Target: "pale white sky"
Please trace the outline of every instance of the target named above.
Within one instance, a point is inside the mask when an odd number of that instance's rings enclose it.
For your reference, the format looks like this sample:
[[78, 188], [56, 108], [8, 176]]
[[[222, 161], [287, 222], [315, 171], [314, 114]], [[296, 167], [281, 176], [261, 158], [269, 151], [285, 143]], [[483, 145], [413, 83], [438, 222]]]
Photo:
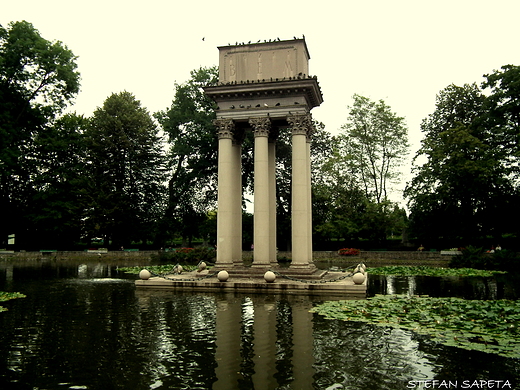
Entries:
[[126, 90], [133, 93], [151, 113], [167, 108], [173, 99], [174, 83], [187, 81], [191, 70], [204, 66], [218, 65], [218, 46], [232, 43], [305, 36], [311, 59], [309, 64], [310, 74], [318, 76], [325, 103], [312, 111], [314, 118], [324, 123], [328, 131], [336, 133], [346, 120], [348, 107], [355, 92], [375, 100], [383, 99], [397, 115], [405, 117], [408, 126], [413, 156], [421, 138], [419, 126], [422, 119], [433, 112], [436, 94], [449, 84], [482, 83], [482, 75], [507, 64], [520, 65], [520, 0], [427, 0], [355, 0], [287, 1], [279, 0], [247, 1], [103, 0], [78, 1], [72, 0], [39, 0], [3, 1], [0, 13], [0, 22], [5, 28], [10, 21], [28, 20], [37, 28], [45, 39], [63, 41], [76, 56], [83, 83], [74, 108], [79, 114], [90, 115], [112, 93]]

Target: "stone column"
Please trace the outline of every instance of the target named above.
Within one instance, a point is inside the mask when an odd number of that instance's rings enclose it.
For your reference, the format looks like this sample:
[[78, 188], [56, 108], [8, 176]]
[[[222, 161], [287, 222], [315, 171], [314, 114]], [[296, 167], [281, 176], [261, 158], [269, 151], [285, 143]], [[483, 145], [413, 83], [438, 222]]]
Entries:
[[218, 201], [217, 224], [217, 248], [216, 267], [233, 267], [233, 240], [234, 218], [233, 205], [235, 198], [233, 195], [234, 190], [233, 181], [234, 164], [232, 144], [233, 140], [234, 124], [232, 120], [228, 119], [218, 119], [213, 122], [218, 129], [219, 144], [218, 151]]
[[312, 186], [311, 177], [311, 140], [313, 129], [314, 131], [312, 120], [310, 126], [306, 141], [307, 151], [307, 156], [306, 154], [307, 162], [307, 179], [308, 201], [308, 225], [309, 229], [308, 234], [308, 247], [309, 263], [313, 263], [313, 258], [312, 229], [312, 197], [311, 184]]
[[276, 216], [276, 144], [273, 138], [268, 144], [268, 155], [269, 177], [269, 223], [270, 241], [269, 256], [271, 265], [275, 266], [278, 265], [277, 258], [277, 252], [276, 235], [277, 231]]
[[308, 268], [311, 256], [309, 249], [310, 217], [309, 184], [309, 162], [308, 155], [307, 136], [312, 122], [309, 114], [304, 114], [300, 115], [294, 115], [287, 118], [292, 130], [292, 261], [291, 268]]
[[233, 219], [233, 248], [232, 259], [235, 264], [242, 265], [243, 261], [242, 256], [242, 174], [241, 165], [242, 145], [241, 147], [242, 138], [238, 139], [235, 134], [232, 146], [232, 165], [233, 173], [232, 171], [233, 201], [232, 209]]
[[251, 118], [249, 122], [253, 129], [254, 135], [254, 248], [253, 267], [268, 267], [270, 262], [270, 235], [269, 231], [270, 223], [269, 181], [268, 144], [268, 138], [271, 125], [269, 118], [265, 117], [263, 118]]

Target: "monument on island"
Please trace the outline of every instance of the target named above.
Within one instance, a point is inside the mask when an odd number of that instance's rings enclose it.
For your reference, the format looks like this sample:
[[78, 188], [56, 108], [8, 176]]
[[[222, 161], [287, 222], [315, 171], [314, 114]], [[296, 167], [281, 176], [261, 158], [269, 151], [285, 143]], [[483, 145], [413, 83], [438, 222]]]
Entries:
[[302, 276], [318, 274], [312, 260], [312, 226], [310, 160], [310, 145], [313, 129], [313, 123], [310, 111], [324, 101], [316, 76], [310, 76], [308, 63], [310, 58], [305, 39], [290, 40], [232, 45], [219, 47], [219, 84], [206, 87], [204, 92], [215, 101], [218, 106], [215, 123], [219, 136], [218, 160], [217, 257], [215, 267], [231, 271], [240, 269], [242, 265], [242, 212], [241, 143], [247, 130], [254, 133], [254, 247], [252, 271], [262, 272], [277, 265], [276, 252], [276, 215], [275, 144], [278, 134], [283, 131], [290, 131], [292, 142], [292, 263], [287, 272]]

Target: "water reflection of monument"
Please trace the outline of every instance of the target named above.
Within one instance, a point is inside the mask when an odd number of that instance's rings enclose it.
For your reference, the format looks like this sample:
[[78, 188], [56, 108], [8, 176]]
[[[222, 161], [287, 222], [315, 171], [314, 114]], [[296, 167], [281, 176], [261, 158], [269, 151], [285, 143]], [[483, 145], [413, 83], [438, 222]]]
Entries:
[[256, 294], [252, 296], [231, 294], [217, 295], [168, 294], [169, 298], [157, 291], [137, 290], [138, 301], [146, 317], [145, 321], [150, 328], [146, 330], [143, 342], [150, 348], [146, 352], [155, 367], [151, 381], [175, 387], [174, 374], [178, 368], [184, 375], [200, 382], [204, 376], [206, 381], [214, 377], [211, 389], [226, 389], [249, 388], [254, 389], [283, 388], [288, 385], [296, 389], [308, 388], [314, 380], [314, 355], [313, 314], [309, 312], [313, 301], [307, 297], [263, 295]]
[[308, 67], [309, 53], [304, 39], [293, 40], [219, 47], [219, 85], [207, 87], [205, 91], [218, 105], [216, 124], [219, 137], [218, 180], [217, 256], [216, 267], [231, 269], [242, 264], [242, 210], [241, 143], [247, 130], [253, 131], [254, 137], [254, 257], [252, 268], [261, 270], [276, 265], [276, 214], [275, 143], [279, 132], [290, 129], [292, 138], [292, 261], [291, 270], [303, 274], [313, 274], [316, 270], [312, 262], [310, 167], [310, 144], [313, 126], [310, 110], [322, 103], [323, 99], [316, 77], [309, 76]]
[[218, 381], [214, 384], [213, 389], [228, 389], [239, 383], [250, 384], [250, 388], [276, 388], [290, 383], [292, 388], [306, 388], [313, 380], [313, 336], [311, 306], [310, 302], [297, 304], [273, 298], [255, 296], [254, 300], [247, 298], [240, 301], [220, 301], [216, 316], [216, 340], [217, 348], [215, 357], [217, 362], [216, 374]]

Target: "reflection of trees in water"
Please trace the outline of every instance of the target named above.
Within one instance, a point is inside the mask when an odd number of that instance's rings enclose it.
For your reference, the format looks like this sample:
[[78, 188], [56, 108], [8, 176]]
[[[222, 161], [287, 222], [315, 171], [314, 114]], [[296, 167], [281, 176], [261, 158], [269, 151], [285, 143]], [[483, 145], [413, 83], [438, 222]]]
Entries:
[[486, 380], [509, 380], [515, 390], [520, 382], [520, 368], [518, 364], [518, 359], [513, 359], [478, 351], [471, 351], [459, 348], [447, 347], [440, 344], [430, 342], [427, 337], [419, 338], [419, 349], [429, 356], [435, 367], [436, 378], [450, 379], [459, 383], [459, 388], [462, 388], [462, 381]]
[[209, 388], [216, 379], [214, 375], [216, 365], [215, 356], [215, 334], [216, 312], [214, 298], [206, 296], [188, 295], [184, 296], [176, 296], [174, 300], [165, 301], [163, 296], [157, 299], [150, 299], [147, 312], [143, 312], [140, 319], [143, 339], [138, 342], [139, 347], [144, 349], [142, 357], [147, 358], [141, 369], [145, 367], [151, 382], [161, 386], [176, 388]]
[[503, 299], [516, 299], [520, 296], [519, 291], [519, 284], [513, 275], [498, 275], [494, 277], [464, 277], [450, 276], [442, 277], [418, 276], [369, 275], [368, 288], [368, 295], [372, 296], [376, 294], [389, 294], [428, 295], [434, 297], [458, 297], [468, 299], [480, 299], [484, 300]]
[[458, 348], [448, 347], [432, 342], [427, 336], [418, 335], [411, 331], [375, 326], [369, 324], [336, 320], [328, 320], [319, 315], [314, 315], [315, 367], [314, 388], [322, 389], [337, 383], [350, 390], [390, 390], [407, 388], [408, 381], [415, 381], [436, 379], [458, 381], [460, 387], [463, 380], [487, 380], [497, 378], [515, 383], [520, 380], [520, 373], [517, 359], [512, 359], [477, 351], [470, 351]]
[[325, 388], [336, 383], [344, 385], [347, 389], [376, 389], [381, 390], [388, 389], [405, 388], [409, 380], [433, 378], [433, 368], [428, 357], [417, 349], [418, 344], [410, 332], [397, 329], [377, 327], [367, 324], [334, 320], [327, 320], [316, 314], [314, 320], [315, 370], [315, 388]]
[[124, 388], [125, 384], [133, 388], [142, 388], [145, 384], [144, 377], [130, 378], [121, 373], [140, 372], [143, 362], [138, 353], [131, 355], [146, 332], [134, 328], [137, 312], [133, 294], [133, 285], [126, 283], [99, 283], [77, 279], [71, 279], [41, 282], [36, 280], [24, 280], [23, 285], [27, 296], [13, 312], [13, 316], [3, 316], [0, 325], [2, 330], [0, 338], [0, 356], [6, 357], [0, 361], [0, 388], [11, 388], [9, 384], [12, 380], [36, 388], [52, 388], [58, 382], [66, 382], [91, 388]]

